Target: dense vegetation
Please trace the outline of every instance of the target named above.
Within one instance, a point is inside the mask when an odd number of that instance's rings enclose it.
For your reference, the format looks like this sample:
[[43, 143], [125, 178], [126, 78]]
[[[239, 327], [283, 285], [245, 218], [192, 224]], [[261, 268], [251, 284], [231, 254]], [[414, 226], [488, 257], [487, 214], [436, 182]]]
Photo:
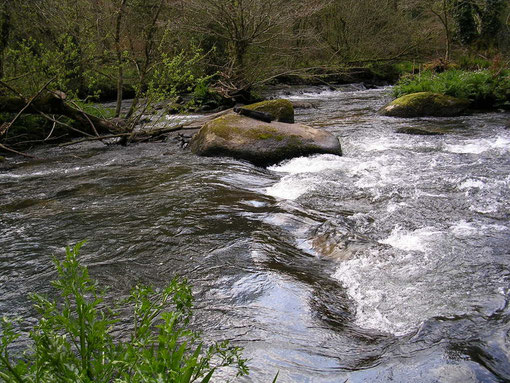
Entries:
[[[4, 0], [0, 5], [0, 97], [20, 97], [27, 102], [34, 96], [45, 90], [65, 92], [69, 100], [117, 100], [117, 105], [109, 114], [129, 119], [137, 118], [148, 104], [164, 100], [173, 100], [184, 109], [212, 109], [239, 102], [254, 101], [257, 89], [270, 82], [318, 79], [319, 83], [347, 81], [395, 80], [401, 72], [418, 71], [424, 62], [441, 71], [455, 61], [463, 68], [478, 60], [487, 63], [498, 61], [501, 67], [508, 66], [510, 55], [510, 8], [507, 0], [262, 0]], [[0, 143], [46, 141], [68, 133], [73, 122], [46, 112], [26, 122], [21, 116], [11, 125], [15, 113], [9, 110], [9, 115], [1, 114]], [[43, 127], [37, 137], [27, 136], [25, 128], [14, 133], [10, 127], [32, 125]], [[128, 109], [123, 109], [123, 100], [127, 97], [135, 99]], [[135, 124], [129, 124], [123, 129], [129, 131]]]
[[424, 71], [416, 75], [408, 75], [403, 77], [398, 83], [394, 89], [395, 98], [408, 94], [419, 92], [431, 92], [449, 95], [450, 96], [469, 100], [472, 108], [488, 108], [497, 107], [510, 109], [510, 71], [504, 70], [496, 72], [489, 70], [469, 71], [453, 69], [438, 73], [431, 71]]
[[206, 346], [201, 342], [199, 334], [190, 329], [193, 301], [190, 288], [184, 281], [174, 280], [165, 288], [160, 291], [147, 286], [136, 286], [128, 298], [118, 304], [108, 305], [104, 299], [104, 292], [89, 276], [87, 268], [79, 264], [77, 256], [82, 243], [67, 249], [65, 260], [54, 259], [59, 278], [52, 283], [58, 294], [58, 299], [52, 299], [36, 294], [31, 295], [39, 319], [30, 332], [30, 340], [25, 352], [11, 356], [13, 344], [22, 334], [16, 322], [4, 317], [0, 322], [0, 380], [6, 383], [59, 382], [133, 383], [137, 382], [186, 383], [197, 381], [207, 383], [218, 369], [232, 366], [240, 377], [248, 372], [240, 349], [224, 342]]
[[507, 60], [510, 47], [507, 1], [503, 0], [442, 0], [438, 1], [362, 0], [300, 0], [296, 1], [272, 0], [257, 1], [251, 0], [108, 0], [37, 0], [23, 1], [5, 0], [0, 7], [0, 76], [4, 82], [28, 95], [33, 94], [48, 81], [52, 80], [51, 87], [85, 98], [95, 96], [112, 97], [125, 90], [140, 96], [149, 89], [169, 97], [196, 90], [198, 102], [206, 84], [228, 96], [235, 96], [280, 74], [309, 70], [339, 70], [347, 66], [409, 59], [422, 61], [437, 58], [450, 60], [454, 54], [490, 56], [501, 52]]

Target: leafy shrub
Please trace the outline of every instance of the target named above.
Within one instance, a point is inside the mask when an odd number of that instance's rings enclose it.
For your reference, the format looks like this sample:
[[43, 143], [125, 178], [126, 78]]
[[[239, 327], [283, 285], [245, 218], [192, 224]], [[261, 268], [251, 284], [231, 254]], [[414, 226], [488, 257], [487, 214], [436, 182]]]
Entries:
[[[79, 264], [77, 257], [82, 242], [71, 249], [67, 248], [65, 261], [54, 260], [59, 278], [51, 284], [59, 293], [61, 299], [53, 300], [33, 293], [34, 307], [41, 317], [30, 332], [33, 345], [17, 358], [11, 357], [10, 350], [13, 342], [21, 336], [16, 327], [16, 322], [3, 318], [1, 322], [0, 345], [0, 379], [7, 383], [58, 382], [135, 383], [139, 382], [184, 383], [196, 381], [207, 383], [218, 368], [229, 366], [237, 367], [238, 376], [248, 373], [244, 361], [240, 355], [241, 350], [224, 342], [205, 347], [197, 333], [188, 328], [192, 314], [192, 297], [189, 285], [182, 281], [174, 280], [162, 291], [157, 291], [152, 288], [140, 286], [135, 287], [128, 298], [122, 302], [124, 307], [131, 311], [133, 319], [129, 333], [125, 333], [125, 326], [121, 326], [119, 319], [120, 309], [108, 307], [104, 299], [104, 292], [99, 289], [97, 283], [90, 279], [87, 269]], [[121, 333], [120, 339], [116, 339], [112, 334]]]
[[502, 71], [495, 73], [489, 70], [471, 71], [465, 71], [453, 69], [441, 73], [437, 73], [430, 71], [424, 71], [418, 74], [405, 76], [401, 78], [395, 87], [393, 93], [396, 98], [407, 94], [419, 92], [432, 92], [444, 94], [455, 97], [468, 99], [471, 103], [472, 107], [483, 107], [505, 106], [510, 104], [510, 71]]
[[82, 61], [82, 49], [71, 35], [63, 34], [56, 39], [54, 46], [46, 45], [32, 38], [22, 40], [6, 51], [6, 73], [16, 79], [12, 85], [25, 94], [35, 94], [47, 81], [52, 80], [49, 85], [49, 89], [61, 90], [74, 97], [81, 93], [89, 93], [97, 80], [97, 72], [85, 68]]
[[154, 71], [148, 85], [148, 94], [157, 101], [174, 97], [182, 93], [192, 93], [196, 87], [208, 83], [212, 76], [206, 76], [203, 72], [203, 67], [202, 62], [205, 56], [200, 48], [193, 48], [191, 54], [184, 51], [174, 56], [163, 53], [161, 58], [161, 62]]

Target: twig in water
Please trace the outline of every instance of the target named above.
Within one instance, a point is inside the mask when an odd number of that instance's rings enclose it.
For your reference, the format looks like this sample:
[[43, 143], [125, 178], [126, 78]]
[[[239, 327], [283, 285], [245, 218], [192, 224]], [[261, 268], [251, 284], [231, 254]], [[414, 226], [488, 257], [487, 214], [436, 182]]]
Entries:
[[95, 137], [84, 138], [79, 140], [73, 141], [66, 143], [60, 144], [59, 147], [64, 147], [74, 145], [85, 142], [94, 141], [101, 141], [107, 139], [117, 138], [129, 136], [132, 134], [130, 133], [123, 133], [121, 134], [111, 135]]

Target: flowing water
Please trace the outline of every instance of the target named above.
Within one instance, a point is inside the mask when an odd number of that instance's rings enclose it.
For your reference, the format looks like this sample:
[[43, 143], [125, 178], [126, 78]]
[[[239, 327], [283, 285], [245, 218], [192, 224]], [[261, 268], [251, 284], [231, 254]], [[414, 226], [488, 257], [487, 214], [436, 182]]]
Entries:
[[[265, 169], [228, 158], [200, 158], [169, 143], [140, 144], [126, 148], [87, 144], [70, 148], [40, 149], [34, 152], [41, 160], [12, 159], [10, 169], [0, 170], [0, 314], [31, 315], [27, 292], [48, 290], [47, 281], [54, 277], [50, 256], [61, 254], [65, 245], [88, 239], [81, 256], [93, 276], [112, 288], [112, 294], [124, 295], [136, 281], [163, 285], [176, 275], [186, 276], [193, 285], [196, 299], [196, 326], [208, 341], [226, 339], [244, 348], [252, 372], [245, 382], [270, 382], [279, 369], [281, 382], [501, 382], [510, 380], [509, 266], [510, 259], [510, 113], [479, 114], [457, 118], [397, 119], [378, 116], [376, 112], [388, 99], [388, 89], [363, 90], [352, 86], [336, 91], [319, 88], [280, 90], [284, 97], [313, 104], [312, 108], [297, 111], [297, 120], [330, 131], [340, 138], [345, 156], [322, 155], [296, 159]], [[444, 135], [411, 135], [396, 133], [405, 126], [444, 131]]]

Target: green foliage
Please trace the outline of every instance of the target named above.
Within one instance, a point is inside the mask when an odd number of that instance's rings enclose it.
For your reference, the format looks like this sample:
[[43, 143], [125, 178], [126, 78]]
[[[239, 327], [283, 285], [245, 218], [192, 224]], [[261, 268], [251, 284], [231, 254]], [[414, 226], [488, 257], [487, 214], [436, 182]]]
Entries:
[[393, 93], [396, 98], [407, 94], [421, 92], [431, 92], [444, 94], [455, 97], [468, 99], [473, 107], [484, 107], [505, 106], [510, 103], [510, 71], [503, 71], [495, 73], [488, 70], [472, 71], [473, 72], [452, 69], [441, 73], [437, 73], [430, 71], [425, 71], [415, 75], [403, 76], [395, 87]]
[[404, 74], [406, 74], [413, 73], [417, 67], [417, 64], [413, 62], [409, 61], [404, 61], [393, 64], [394, 69], [398, 72], [400, 76]]
[[474, 70], [489, 69], [492, 65], [491, 61], [485, 58], [478, 55], [463, 55], [455, 59], [456, 64], [458, 65], [460, 69], [473, 71]]
[[456, 26], [457, 39], [464, 45], [468, 45], [472, 43], [478, 35], [476, 22], [475, 19], [475, 9], [474, 4], [468, 1], [462, 1], [456, 0], [454, 4], [452, 13]]
[[203, 92], [208, 83], [213, 76], [207, 76], [203, 74], [203, 69], [200, 64], [204, 57], [202, 50], [195, 47], [192, 55], [183, 51], [176, 55], [162, 54], [161, 63], [154, 71], [148, 85], [148, 89], [147, 93], [156, 101], [172, 98], [182, 93], [191, 93], [198, 87], [198, 92]]
[[19, 79], [14, 83], [21, 92], [28, 94], [35, 94], [47, 81], [52, 80], [49, 88], [63, 91], [72, 96], [77, 96], [81, 93], [86, 93], [94, 88], [98, 78], [97, 74], [91, 69], [84, 69], [84, 58], [83, 49], [72, 35], [62, 34], [57, 40], [54, 47], [31, 38], [20, 41], [14, 48], [6, 50], [6, 72], [11, 77]]
[[480, 0], [476, 1], [456, 0], [451, 0], [451, 11], [456, 31], [457, 39], [464, 45], [472, 45], [474, 42], [480, 48], [487, 48], [498, 44], [498, 33], [502, 26], [502, 19], [508, 6], [508, 0]]
[[[59, 278], [51, 283], [60, 295], [56, 301], [37, 294], [31, 295], [40, 318], [29, 334], [34, 345], [21, 355], [10, 356], [11, 345], [21, 336], [15, 322], [4, 317], [1, 322], [0, 347], [0, 380], [8, 383], [57, 382], [136, 383], [141, 382], [184, 383], [199, 381], [207, 383], [219, 367], [237, 367], [238, 376], [247, 374], [247, 368], [240, 354], [241, 350], [224, 342], [205, 347], [197, 333], [189, 329], [193, 301], [189, 284], [175, 279], [165, 288], [159, 291], [150, 287], [138, 286], [133, 289], [130, 296], [122, 302], [124, 309], [131, 312], [132, 320], [128, 333], [125, 325], [120, 325], [120, 308], [110, 308], [104, 300], [104, 293], [89, 276], [87, 268], [80, 265], [77, 256], [83, 242], [72, 248], [67, 248], [65, 260], [54, 260]], [[116, 339], [112, 334], [122, 334]]]

